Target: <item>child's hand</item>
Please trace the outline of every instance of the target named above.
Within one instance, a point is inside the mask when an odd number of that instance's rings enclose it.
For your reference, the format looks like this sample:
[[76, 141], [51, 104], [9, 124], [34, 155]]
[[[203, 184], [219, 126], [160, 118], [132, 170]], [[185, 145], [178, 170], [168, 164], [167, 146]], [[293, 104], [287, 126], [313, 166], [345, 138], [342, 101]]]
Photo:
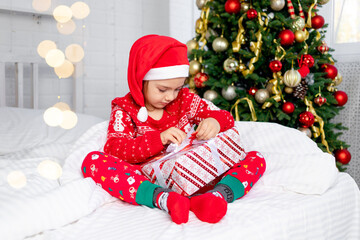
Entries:
[[215, 119], [210, 117], [211, 118], [207, 118], [200, 122], [200, 123], [196, 130], [197, 134], [196, 133], [196, 138], [199, 140], [208, 140], [216, 136], [220, 131], [220, 126], [219, 122]]
[[181, 144], [183, 141], [187, 136], [187, 134], [181, 130], [177, 128], [173, 127], [171, 127], [160, 134], [161, 140], [163, 145], [170, 144], [170, 143]]

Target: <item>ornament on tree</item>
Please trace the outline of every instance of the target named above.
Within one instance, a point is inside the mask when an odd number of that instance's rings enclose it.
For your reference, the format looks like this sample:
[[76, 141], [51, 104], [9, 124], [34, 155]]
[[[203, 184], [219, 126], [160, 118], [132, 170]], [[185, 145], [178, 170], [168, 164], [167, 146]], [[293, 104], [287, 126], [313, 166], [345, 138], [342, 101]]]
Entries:
[[187, 48], [187, 53], [188, 55], [192, 54], [192, 50], [194, 50], [195, 48], [195, 50], [199, 48], [199, 46], [198, 42], [194, 39], [191, 39], [193, 40], [189, 40], [186, 44]]
[[269, 67], [272, 72], [277, 72], [281, 71], [282, 67], [282, 65], [281, 61], [277, 60], [274, 60], [270, 62]]
[[209, 77], [208, 74], [201, 72], [197, 73], [194, 77], [194, 81], [195, 85], [197, 88], [201, 88], [205, 87], [205, 82], [208, 81]]
[[226, 50], [227, 50], [227, 49], [229, 45], [229, 41], [228, 43], [227, 39], [222, 36], [217, 38], [213, 41], [212, 46], [215, 52], [222, 52]]
[[338, 71], [337, 77], [336, 75], [335, 79], [333, 79], [334, 86], [337, 86], [341, 84], [342, 80], [342, 76]]
[[230, 73], [237, 72], [239, 68], [239, 64], [237, 60], [231, 57], [229, 58], [228, 58], [224, 61], [223, 66], [224, 70], [228, 73]]
[[307, 137], [311, 138], [312, 134], [312, 133], [310, 129], [306, 127], [299, 127], [298, 130], [304, 133]]
[[270, 6], [272, 10], [276, 11], [280, 11], [284, 8], [285, 4], [285, 0], [271, 0], [270, 2]]
[[305, 27], [305, 20], [299, 16], [296, 16], [292, 22], [291, 27], [291, 28], [294, 32], [298, 30], [303, 30]]
[[257, 12], [255, 9], [252, 8], [247, 11], [247, 15], [248, 19], [252, 20], [253, 19], [257, 18], [258, 13]]
[[309, 54], [305, 54], [301, 56], [301, 59], [300, 66], [303, 66], [304, 65], [310, 68], [314, 66], [315, 61], [313, 57]]
[[238, 0], [227, 0], [225, 3], [225, 11], [228, 13], [232, 14], [232, 13], [236, 14], [240, 12], [241, 6], [240, 1]]
[[284, 113], [289, 114], [293, 113], [295, 109], [295, 105], [293, 103], [289, 102], [285, 102], [282, 106], [282, 110]]
[[302, 100], [304, 100], [305, 97], [307, 93], [308, 87], [308, 85], [305, 79], [302, 79], [299, 85], [295, 87], [293, 94], [293, 96]]
[[254, 96], [256, 101], [261, 104], [265, 102], [270, 96], [269, 92], [265, 89], [260, 89], [256, 91], [255, 96]]
[[298, 86], [301, 80], [301, 76], [300, 73], [292, 68], [292, 69], [285, 72], [283, 79], [285, 85], [289, 87], [294, 87]]
[[322, 45], [319, 45], [317, 48], [317, 49], [320, 53], [324, 54], [328, 52], [329, 48], [325, 42], [326, 41], [322, 41]]
[[280, 43], [283, 46], [289, 46], [293, 44], [295, 37], [294, 33], [290, 30], [287, 29], [283, 30], [279, 33]]
[[346, 149], [338, 149], [337, 151], [336, 149], [334, 153], [336, 161], [341, 163], [341, 164], [345, 165], [349, 163], [351, 159], [351, 155], [350, 152]]
[[287, 85], [284, 89], [284, 92], [288, 94], [292, 94], [294, 91], [295, 90], [291, 87], [287, 87]]
[[333, 93], [335, 99], [337, 102], [337, 106], [342, 106], [346, 104], [348, 100], [348, 98], [347, 94], [343, 91], [336, 91], [335, 93], [334, 91], [334, 95]]
[[218, 33], [214, 30], [212, 28], [208, 28], [206, 32], [205, 37], [208, 41], [211, 36], [218, 37]]
[[303, 112], [299, 115], [299, 121], [301, 125], [301, 127], [307, 128], [312, 126], [313, 125], [315, 121], [315, 117], [314, 116], [311, 112], [307, 111]]
[[322, 107], [321, 106], [326, 103], [327, 99], [324, 97], [322, 97], [319, 93], [319, 97], [318, 95], [314, 100], [314, 104], [315, 102], [318, 106]]
[[301, 78], [306, 78], [306, 77], [310, 72], [310, 70], [308, 66], [304, 65], [299, 68], [301, 69], [298, 69], [299, 74], [300, 72]]
[[295, 18], [295, 14], [293, 5], [291, 0], [287, 0], [287, 4], [288, 10], [289, 13], [291, 18], [293, 19]]
[[306, 77], [305, 80], [308, 86], [309, 84], [310, 86], [314, 84], [315, 80], [314, 75], [313, 73], [309, 73]]
[[326, 73], [325, 78], [335, 79], [338, 74], [337, 68], [333, 65], [329, 64], [325, 64], [321, 65], [321, 67], [322, 71]]
[[194, 89], [190, 88], [189, 91], [191, 93], [198, 94], [196, 90], [197, 89]]
[[196, 0], [196, 4], [199, 10], [200, 9], [201, 10], [204, 6], [205, 8], [205, 6], [208, 1], [209, 0]]
[[250, 87], [250, 89], [248, 91], [249, 95], [250, 95], [254, 96], [255, 94], [258, 90], [256, 87]]
[[295, 35], [295, 41], [300, 43], [305, 41], [306, 39], [306, 34], [305, 32], [301, 30], [297, 30], [294, 35]]
[[323, 5], [329, 2], [331, 0], [318, 0], [317, 4], [318, 2], [318, 4]]
[[188, 84], [190, 89], [195, 89], [196, 87], [195, 83], [194, 82], [194, 76], [193, 76], [189, 78], [188, 79]]
[[236, 87], [231, 85], [231, 86], [226, 87], [222, 89], [222, 95], [226, 100], [230, 101], [234, 99], [237, 95], [236, 91]]
[[325, 22], [324, 18], [322, 16], [318, 15], [315, 15], [317, 16], [312, 17], [311, 22], [311, 27], [315, 29], [318, 29], [323, 27]]
[[204, 95], [203, 97], [208, 100], [211, 101], [212, 101], [218, 97], [218, 93], [214, 90], [210, 90], [212, 89], [205, 91]]
[[243, 13], [247, 12], [250, 8], [250, 4], [247, 2], [241, 2], [241, 11], [240, 9], [241, 13]]
[[200, 72], [202, 66], [200, 62], [199, 62], [195, 59], [191, 61], [190, 60], [189, 67], [189, 71], [190, 75], [194, 75]]

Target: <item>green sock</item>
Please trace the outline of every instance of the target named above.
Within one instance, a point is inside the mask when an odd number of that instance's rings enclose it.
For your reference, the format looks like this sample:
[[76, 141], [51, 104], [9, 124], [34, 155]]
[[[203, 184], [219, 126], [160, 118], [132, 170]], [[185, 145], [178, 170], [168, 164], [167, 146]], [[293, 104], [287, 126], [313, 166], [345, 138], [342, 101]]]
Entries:
[[155, 207], [153, 203], [154, 192], [156, 188], [161, 188], [161, 187], [148, 181], [143, 181], [145, 182], [141, 183], [137, 191], [135, 200], [138, 204], [147, 206], [151, 208], [153, 208]]
[[239, 198], [243, 196], [244, 196], [245, 190], [245, 189], [242, 183], [236, 178], [232, 176], [228, 175], [227, 175], [216, 185], [213, 191], [217, 191], [221, 193], [227, 202], [230, 203]]

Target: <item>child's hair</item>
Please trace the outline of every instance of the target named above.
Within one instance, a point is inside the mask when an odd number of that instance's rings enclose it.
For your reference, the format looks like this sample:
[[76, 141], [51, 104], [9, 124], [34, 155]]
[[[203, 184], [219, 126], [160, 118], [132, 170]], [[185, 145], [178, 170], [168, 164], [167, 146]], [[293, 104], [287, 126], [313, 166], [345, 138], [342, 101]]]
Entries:
[[128, 83], [131, 94], [134, 100], [140, 107], [137, 117], [139, 121], [146, 122], [148, 115], [145, 106], [144, 97], [142, 92], [143, 88], [143, 80], [158, 80], [182, 77], [188, 77], [189, 71], [189, 62], [187, 56], [187, 49], [186, 45], [171, 37], [156, 35], [146, 35], [135, 41], [130, 51], [128, 70]]

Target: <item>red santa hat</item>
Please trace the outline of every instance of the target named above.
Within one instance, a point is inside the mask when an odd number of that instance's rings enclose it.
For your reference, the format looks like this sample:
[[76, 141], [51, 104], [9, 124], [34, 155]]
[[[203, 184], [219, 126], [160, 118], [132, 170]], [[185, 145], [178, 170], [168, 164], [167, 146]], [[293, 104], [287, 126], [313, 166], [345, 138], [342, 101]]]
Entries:
[[135, 101], [140, 107], [137, 117], [139, 121], [144, 122], [146, 121], [148, 116], [144, 100], [143, 91], [143, 80], [158, 80], [182, 77], [188, 77], [189, 71], [189, 62], [187, 56], [187, 49], [186, 45], [170, 37], [155, 35], [146, 35], [137, 40], [133, 45], [130, 51], [128, 70], [128, 83], [131, 94]]

